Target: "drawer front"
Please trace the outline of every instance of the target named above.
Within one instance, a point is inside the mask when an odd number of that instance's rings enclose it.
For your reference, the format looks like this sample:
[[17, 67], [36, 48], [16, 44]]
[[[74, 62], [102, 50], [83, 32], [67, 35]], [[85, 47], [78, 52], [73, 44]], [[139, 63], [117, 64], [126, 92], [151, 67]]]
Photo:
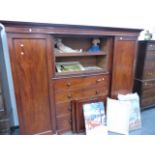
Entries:
[[79, 89], [87, 87], [94, 85], [100, 86], [101, 85], [106, 86], [104, 85], [108, 85], [109, 80], [109, 76], [107, 75], [100, 75], [96, 76], [88, 77], [72, 78], [57, 80], [55, 80], [54, 85], [55, 91], [64, 91], [68, 90]]
[[148, 81], [142, 82], [142, 89], [155, 88], [155, 80], [150, 80], [152, 81]]
[[54, 91], [56, 110], [56, 114], [57, 132], [60, 133], [71, 130], [71, 104], [70, 104], [72, 100], [77, 100], [87, 98], [93, 97], [92, 98], [96, 97], [100, 96], [99, 97], [103, 96], [104, 97], [108, 95], [109, 89], [109, 75], [98, 75], [98, 76], [74, 78], [63, 79], [59, 80], [55, 80], [54, 84], [55, 92]]
[[70, 91], [60, 91], [58, 94], [56, 91], [55, 96], [55, 100], [56, 104], [66, 102], [70, 102], [72, 100], [78, 100], [84, 98], [93, 97], [102, 96], [106, 96], [108, 93], [108, 87], [104, 86], [100, 87], [96, 87], [88, 88], [84, 88], [80, 90]]
[[155, 104], [155, 96], [153, 97], [146, 98], [144, 99], [145, 98], [141, 99], [141, 107], [143, 108], [151, 106], [154, 106]]
[[145, 61], [154, 60], [155, 60], [155, 51], [147, 51]]
[[148, 43], [146, 50], [149, 51], [155, 51], [155, 44], [153, 43]]
[[148, 70], [144, 70], [143, 77], [143, 79], [154, 79], [155, 77], [155, 69], [150, 69]]
[[71, 103], [69, 102], [62, 102], [64, 103], [60, 103], [56, 104], [56, 116], [62, 116], [67, 114], [71, 114]]
[[144, 68], [144, 70], [152, 70], [150, 69], [154, 70], [155, 68], [155, 59], [153, 60], [145, 61]]
[[57, 117], [56, 118], [56, 125], [57, 131], [58, 133], [62, 133], [66, 131], [70, 131], [71, 129], [71, 115], [65, 115], [67, 116]]
[[143, 88], [141, 97], [144, 98], [151, 97], [155, 96], [155, 87], [152, 88], [144, 89]]

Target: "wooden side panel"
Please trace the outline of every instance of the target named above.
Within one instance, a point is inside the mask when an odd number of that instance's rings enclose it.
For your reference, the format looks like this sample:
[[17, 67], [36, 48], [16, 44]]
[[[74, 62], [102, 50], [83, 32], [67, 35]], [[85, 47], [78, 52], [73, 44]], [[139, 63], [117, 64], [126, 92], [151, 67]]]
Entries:
[[47, 58], [47, 54], [49, 49], [48, 44], [48, 37], [41, 35], [37, 36], [29, 35], [12, 35], [10, 38], [10, 48], [11, 60], [13, 68], [13, 76], [14, 80], [16, 97], [17, 101], [17, 105], [19, 116], [21, 134], [32, 134], [49, 133], [53, 133], [53, 126], [51, 116], [50, 104], [49, 83], [48, 65]]
[[134, 76], [134, 72], [136, 55], [136, 50], [137, 44], [135, 38], [125, 37], [126, 38], [121, 37], [117, 37], [115, 38], [114, 49], [113, 63], [112, 74], [112, 78], [111, 93], [111, 97], [115, 98], [116, 96], [117, 98], [118, 93], [120, 93], [124, 94], [132, 92]]
[[10, 122], [9, 117], [7, 113], [7, 109], [4, 97], [3, 94], [4, 96], [2, 89], [1, 73], [1, 68], [0, 70], [0, 135], [6, 134], [10, 134]]
[[[1, 82], [1, 77], [0, 78], [0, 111], [4, 111], [4, 106], [2, 93]], [[1, 73], [0, 71], [0, 77], [1, 75]]]

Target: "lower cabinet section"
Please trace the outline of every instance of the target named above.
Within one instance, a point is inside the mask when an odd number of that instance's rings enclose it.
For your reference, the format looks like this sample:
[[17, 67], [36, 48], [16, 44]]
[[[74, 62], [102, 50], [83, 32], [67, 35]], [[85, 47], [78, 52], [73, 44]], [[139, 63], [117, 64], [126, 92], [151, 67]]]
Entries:
[[150, 107], [155, 106], [155, 80], [135, 80], [135, 82], [134, 91], [138, 93], [140, 97], [140, 101], [141, 107], [142, 109]]
[[154, 106], [155, 106], [155, 68], [154, 70], [155, 62], [155, 41], [151, 40], [146, 41], [146, 40], [144, 41], [139, 41], [138, 44], [138, 52], [137, 59], [135, 79], [134, 90], [135, 91], [140, 95], [140, 99], [141, 107], [142, 109], [147, 108]]
[[73, 128], [73, 124], [75, 120], [72, 119], [72, 108], [71, 103], [72, 101], [76, 101], [88, 99], [92, 100], [93, 99], [102, 98], [106, 99], [109, 93], [109, 75], [107, 74], [104, 74], [100, 75], [92, 75], [84, 77], [68, 78], [55, 79], [54, 82], [54, 90], [55, 90], [54, 94], [56, 113], [56, 129], [58, 134], [61, 134], [67, 131], [75, 130]]

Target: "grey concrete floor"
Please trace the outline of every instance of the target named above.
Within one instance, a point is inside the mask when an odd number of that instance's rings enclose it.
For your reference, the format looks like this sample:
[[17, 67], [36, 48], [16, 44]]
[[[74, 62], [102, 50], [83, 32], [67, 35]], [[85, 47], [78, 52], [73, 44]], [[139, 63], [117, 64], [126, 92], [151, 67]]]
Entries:
[[143, 110], [141, 114], [142, 122], [142, 127], [139, 129], [135, 130], [131, 132], [130, 131], [130, 135], [155, 135], [155, 108], [150, 108], [152, 109], [148, 109], [144, 111]]
[[[149, 109], [148, 109], [141, 111], [141, 118], [142, 124], [141, 128], [134, 130], [129, 132], [129, 135], [155, 135], [155, 108], [151, 108]], [[120, 135], [120, 134], [109, 132], [108, 131], [109, 135]]]

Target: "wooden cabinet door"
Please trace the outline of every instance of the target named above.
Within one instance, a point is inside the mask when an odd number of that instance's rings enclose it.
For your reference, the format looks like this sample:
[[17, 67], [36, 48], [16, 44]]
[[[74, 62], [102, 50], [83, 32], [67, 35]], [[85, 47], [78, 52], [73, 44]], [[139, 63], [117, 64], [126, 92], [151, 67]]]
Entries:
[[11, 60], [11, 64], [13, 73], [14, 85], [16, 97], [17, 107], [20, 125], [21, 134], [51, 134], [55, 132], [54, 119], [54, 114], [53, 103], [50, 97], [51, 92], [49, 86], [50, 79], [52, 76], [52, 55], [51, 57], [52, 51], [52, 41], [49, 35], [44, 35], [22, 34], [8, 34]]
[[134, 72], [136, 56], [136, 50], [137, 46], [136, 37], [117, 37], [115, 38], [114, 47], [113, 63], [112, 74], [111, 93], [111, 97], [115, 98], [116, 96], [117, 98], [118, 93], [120, 93], [124, 94], [132, 92], [134, 77]]

